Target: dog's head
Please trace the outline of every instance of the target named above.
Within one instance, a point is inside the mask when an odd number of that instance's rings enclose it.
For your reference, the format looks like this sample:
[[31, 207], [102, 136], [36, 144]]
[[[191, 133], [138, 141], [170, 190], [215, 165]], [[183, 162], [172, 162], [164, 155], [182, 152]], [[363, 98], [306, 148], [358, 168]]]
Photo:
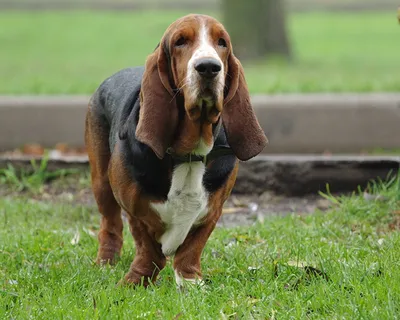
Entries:
[[[213, 147], [213, 128], [221, 117], [227, 135], [228, 141], [239, 160], [246, 160], [260, 153], [266, 144], [267, 140], [256, 118], [252, 108], [242, 66], [233, 53], [230, 38], [223, 25], [213, 18], [205, 15], [188, 15], [176, 21], [169, 26], [156, 50], [147, 58], [140, 96], [141, 102], [140, 116], [136, 134], [138, 140], [150, 146], [159, 158], [163, 158], [168, 147], [172, 147], [178, 154], [193, 153], [206, 155]], [[182, 107], [177, 104], [177, 97], [182, 98]], [[179, 110], [180, 106], [184, 111], [182, 116]]]

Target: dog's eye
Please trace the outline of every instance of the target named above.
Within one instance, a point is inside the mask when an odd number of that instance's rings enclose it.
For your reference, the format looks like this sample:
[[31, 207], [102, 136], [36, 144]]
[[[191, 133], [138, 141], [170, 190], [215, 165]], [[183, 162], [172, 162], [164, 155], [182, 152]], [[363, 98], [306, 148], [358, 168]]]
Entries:
[[223, 47], [227, 47], [227, 43], [226, 43], [225, 39], [221, 38], [218, 40], [218, 46]]
[[184, 37], [180, 37], [175, 43], [176, 48], [177, 47], [181, 47], [185, 45], [186, 43], [186, 39]]

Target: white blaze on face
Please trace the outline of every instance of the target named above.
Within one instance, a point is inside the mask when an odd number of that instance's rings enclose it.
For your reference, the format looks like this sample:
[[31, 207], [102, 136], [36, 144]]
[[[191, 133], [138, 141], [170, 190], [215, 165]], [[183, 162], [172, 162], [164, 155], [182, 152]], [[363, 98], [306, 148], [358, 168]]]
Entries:
[[191, 101], [195, 101], [202, 102], [202, 97], [199, 97], [199, 81], [201, 81], [201, 77], [195, 69], [194, 67], [196, 63], [199, 59], [207, 58], [211, 58], [215, 59], [219, 62], [221, 66], [221, 70], [216, 77], [214, 81], [215, 85], [214, 90], [216, 94], [216, 98], [219, 99], [222, 97], [224, 84], [224, 65], [213, 45], [209, 31], [210, 31], [205, 23], [202, 23], [200, 28], [199, 33], [198, 47], [194, 50], [193, 55], [188, 62], [187, 75], [187, 83], [190, 90], [191, 97], [190, 98]]

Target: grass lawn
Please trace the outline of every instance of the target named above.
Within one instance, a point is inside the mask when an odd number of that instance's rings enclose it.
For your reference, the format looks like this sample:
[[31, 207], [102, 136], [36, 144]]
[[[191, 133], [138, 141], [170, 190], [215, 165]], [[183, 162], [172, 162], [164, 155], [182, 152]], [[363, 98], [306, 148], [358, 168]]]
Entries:
[[114, 268], [106, 267], [100, 268], [93, 264], [97, 246], [96, 233], [99, 217], [92, 206], [74, 206], [34, 201], [28, 197], [0, 198], [0, 319], [137, 319], [322, 319], [396, 319], [400, 313], [400, 233], [400, 185], [397, 181], [389, 187], [382, 185], [373, 191], [380, 197], [372, 201], [356, 194], [351, 197], [331, 198], [333, 205], [329, 212], [306, 216], [298, 214], [280, 218], [268, 218], [262, 223], [247, 228], [217, 229], [210, 238], [203, 256], [203, 270], [208, 284], [203, 288], [192, 287], [181, 293], [175, 287], [172, 270], [169, 264], [162, 272], [158, 284], [148, 289], [120, 287], [115, 286], [129, 268], [134, 252], [131, 238], [125, 229], [126, 240], [121, 260]]
[[[103, 79], [125, 66], [142, 65], [146, 57], [155, 47], [167, 26], [178, 17], [188, 13], [174, 11], [112, 12], [67, 11], [63, 12], [0, 12], [0, 94], [91, 94]], [[293, 46], [294, 58], [290, 64], [280, 61], [260, 61], [244, 65], [251, 93], [306, 92], [331, 92], [400, 91], [400, 54], [399, 27], [394, 12], [310, 13], [296, 13], [289, 16], [289, 28]]]

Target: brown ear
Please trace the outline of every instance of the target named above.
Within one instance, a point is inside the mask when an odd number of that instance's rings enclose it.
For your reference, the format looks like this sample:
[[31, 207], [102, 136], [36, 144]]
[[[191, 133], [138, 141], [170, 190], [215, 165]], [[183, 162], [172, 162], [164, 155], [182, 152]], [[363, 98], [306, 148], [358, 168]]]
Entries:
[[168, 147], [170, 147], [178, 121], [178, 111], [170, 83], [169, 74], [169, 67], [168, 50], [162, 41], [154, 52], [147, 58], [142, 83], [140, 95], [140, 109], [138, 125], [136, 131], [136, 138], [141, 142], [147, 145], [154, 151], [158, 158], [162, 159]]
[[225, 99], [222, 114], [222, 118], [228, 141], [235, 154], [240, 160], [245, 161], [259, 154], [267, 144], [268, 140], [259, 124], [251, 105], [250, 98], [246, 82], [244, 76], [244, 71], [238, 59], [231, 53], [228, 59], [228, 71], [227, 82], [229, 90]]

